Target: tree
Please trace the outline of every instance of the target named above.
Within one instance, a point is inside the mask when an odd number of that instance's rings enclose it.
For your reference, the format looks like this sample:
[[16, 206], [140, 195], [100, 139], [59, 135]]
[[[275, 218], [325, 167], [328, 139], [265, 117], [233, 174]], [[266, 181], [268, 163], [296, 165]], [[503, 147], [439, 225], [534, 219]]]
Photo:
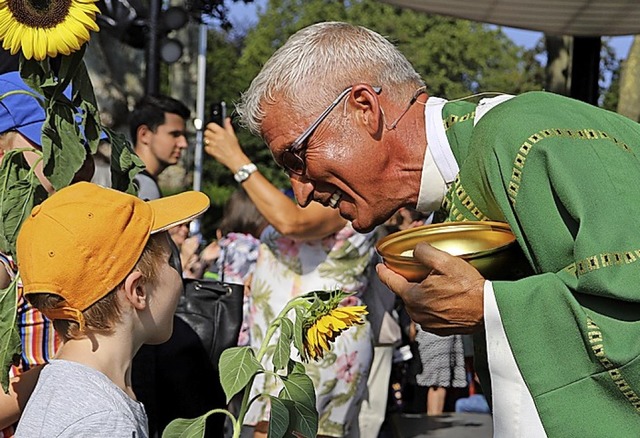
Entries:
[[619, 86], [620, 87], [619, 100], [617, 108], [618, 112], [636, 121], [640, 121], [640, 35], [636, 35], [633, 40], [628, 56], [622, 67]]

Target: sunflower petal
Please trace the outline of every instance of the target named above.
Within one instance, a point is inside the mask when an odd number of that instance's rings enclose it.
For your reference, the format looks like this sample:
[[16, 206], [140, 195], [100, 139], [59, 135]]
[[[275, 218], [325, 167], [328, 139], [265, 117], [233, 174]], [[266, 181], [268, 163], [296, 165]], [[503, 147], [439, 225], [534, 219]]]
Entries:
[[8, 36], [8, 43], [10, 50], [10, 54], [15, 55], [20, 49], [21, 35], [29, 29], [24, 27], [21, 23], [16, 23], [18, 25], [13, 28]]
[[36, 57], [34, 53], [34, 45], [35, 35], [38, 29], [26, 29], [21, 38], [20, 44], [24, 55], [26, 59], [30, 59], [34, 58], [37, 60], [41, 60]]
[[323, 350], [327, 350], [329, 349], [329, 345], [326, 337], [322, 335], [318, 336], [318, 344], [321, 348]]
[[34, 55], [35, 59], [39, 60], [43, 60], [47, 55], [47, 42], [46, 33], [44, 29], [35, 29], [33, 40], [33, 45]]
[[99, 30], [94, 17], [96, 16], [91, 12], [86, 12], [76, 8], [71, 10], [67, 18], [68, 19], [73, 19], [81, 24], [85, 27], [94, 30]]

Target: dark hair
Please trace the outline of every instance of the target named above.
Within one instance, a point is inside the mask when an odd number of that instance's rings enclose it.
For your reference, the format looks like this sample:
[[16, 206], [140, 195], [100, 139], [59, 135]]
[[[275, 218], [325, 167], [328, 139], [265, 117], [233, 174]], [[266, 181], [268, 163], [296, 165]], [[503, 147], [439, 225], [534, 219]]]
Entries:
[[234, 232], [250, 234], [257, 238], [267, 224], [266, 220], [258, 210], [253, 202], [243, 189], [237, 189], [231, 196], [225, 205], [223, 217], [219, 225], [219, 229], [223, 236], [229, 233]]
[[146, 95], [136, 105], [129, 118], [129, 124], [131, 140], [135, 145], [137, 135], [137, 131], [140, 126], [145, 125], [152, 131], [155, 132], [158, 126], [165, 123], [165, 113], [176, 114], [186, 120], [190, 117], [190, 110], [181, 102], [168, 96], [162, 95]]

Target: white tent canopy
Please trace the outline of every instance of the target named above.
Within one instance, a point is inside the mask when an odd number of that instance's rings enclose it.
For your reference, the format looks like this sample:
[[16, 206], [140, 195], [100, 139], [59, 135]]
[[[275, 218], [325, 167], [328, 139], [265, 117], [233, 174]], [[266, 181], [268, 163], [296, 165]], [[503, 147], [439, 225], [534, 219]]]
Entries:
[[582, 36], [606, 36], [640, 34], [640, 0], [382, 0], [387, 3], [432, 13], [499, 25], [543, 32], [548, 34]]

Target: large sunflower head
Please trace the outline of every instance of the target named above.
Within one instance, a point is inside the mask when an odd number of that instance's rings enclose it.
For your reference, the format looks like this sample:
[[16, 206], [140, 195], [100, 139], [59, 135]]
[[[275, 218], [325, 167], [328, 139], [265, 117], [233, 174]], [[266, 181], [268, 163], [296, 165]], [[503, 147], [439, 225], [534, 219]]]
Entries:
[[314, 301], [303, 324], [304, 350], [301, 354], [303, 360], [308, 361], [309, 359], [318, 360], [323, 358], [326, 351], [330, 350], [332, 342], [344, 331], [356, 324], [362, 324], [364, 315], [368, 314], [364, 305], [339, 307], [341, 301], [349, 294], [339, 291], [328, 292], [324, 291], [315, 293]]
[[72, 52], [79, 50], [82, 45], [90, 39], [90, 30], [97, 31], [96, 16], [100, 11], [96, 5], [97, 0], [0, 0], [0, 38], [3, 48], [16, 55], [21, 49], [26, 59], [43, 60], [46, 56], [54, 57], [59, 54], [68, 55]]

